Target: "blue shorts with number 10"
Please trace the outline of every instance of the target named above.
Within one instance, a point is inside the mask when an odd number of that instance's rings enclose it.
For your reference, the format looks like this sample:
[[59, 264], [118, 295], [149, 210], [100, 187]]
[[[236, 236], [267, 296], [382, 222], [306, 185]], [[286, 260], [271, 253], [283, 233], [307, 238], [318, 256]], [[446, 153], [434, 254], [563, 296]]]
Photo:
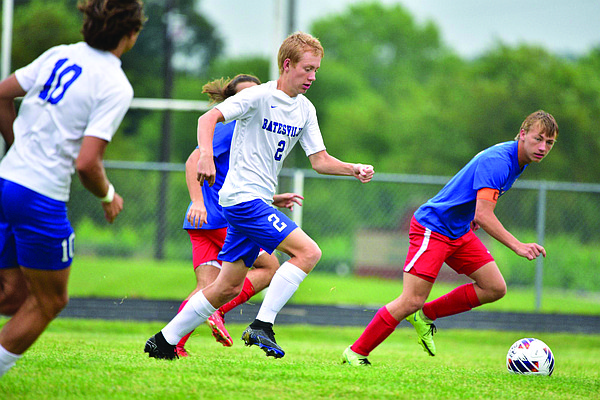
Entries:
[[233, 262], [242, 259], [247, 267], [251, 267], [258, 256], [261, 248], [271, 254], [277, 247], [298, 225], [283, 213], [259, 199], [254, 200], [223, 208], [223, 214], [229, 225], [226, 238], [221, 252], [218, 257], [221, 261]]
[[14, 268], [19, 266], [42, 270], [61, 270], [70, 266], [73, 258], [74, 232], [68, 219], [66, 203], [52, 199], [16, 183], [0, 178], [0, 268]]

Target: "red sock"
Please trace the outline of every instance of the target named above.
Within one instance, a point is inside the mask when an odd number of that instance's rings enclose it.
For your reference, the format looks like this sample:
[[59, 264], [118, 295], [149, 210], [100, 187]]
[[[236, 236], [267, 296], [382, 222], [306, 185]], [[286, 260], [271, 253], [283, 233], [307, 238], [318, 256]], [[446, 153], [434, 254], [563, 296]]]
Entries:
[[471, 309], [481, 305], [474, 288], [474, 283], [470, 283], [458, 287], [437, 299], [427, 303], [423, 307], [423, 313], [432, 320], [439, 318], [457, 314], [471, 310]]
[[218, 309], [224, 314], [230, 311], [237, 306], [244, 303], [250, 299], [255, 293], [254, 287], [248, 278], [245, 278], [244, 284], [241, 293], [235, 298]]
[[351, 346], [351, 350], [359, 354], [366, 356], [389, 336], [392, 334], [399, 323], [389, 312], [385, 306], [378, 310], [374, 317], [357, 341]]
[[[179, 347], [184, 347], [185, 345], [185, 344], [193, 332], [192, 330], [191, 332], [186, 335], [180, 340], [176, 346]], [[184, 307], [187, 304], [188, 300], [184, 300], [180, 306], [178, 312], [179, 313]]]

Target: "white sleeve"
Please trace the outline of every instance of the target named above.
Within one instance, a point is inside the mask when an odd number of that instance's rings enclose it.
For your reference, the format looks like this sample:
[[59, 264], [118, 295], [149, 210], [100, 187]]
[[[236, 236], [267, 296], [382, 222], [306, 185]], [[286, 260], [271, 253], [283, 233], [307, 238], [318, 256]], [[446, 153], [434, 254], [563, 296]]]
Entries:
[[59, 46], [48, 49], [47, 51], [46, 51], [32, 62], [26, 66], [19, 69], [15, 71], [15, 76], [19, 84], [24, 91], [28, 92], [34, 85], [38, 77], [40, 69], [41, 69], [47, 59], [53, 55]]
[[223, 115], [226, 124], [234, 120], [241, 119], [248, 116], [250, 112], [257, 109], [260, 100], [264, 95], [261, 85], [243, 90], [225, 100], [221, 103], [215, 106]]
[[306, 155], [309, 156], [318, 152], [322, 151], [326, 149], [320, 130], [316, 113], [316, 110], [311, 102], [310, 104], [309, 117], [307, 123], [304, 128], [302, 134], [299, 139], [301, 145], [304, 150]]
[[92, 111], [91, 111], [87, 126], [84, 135], [97, 137], [110, 142], [114, 134], [118, 128], [130, 106], [133, 96], [133, 90], [128, 82], [124, 83], [119, 81], [118, 84], [108, 85], [98, 98]]

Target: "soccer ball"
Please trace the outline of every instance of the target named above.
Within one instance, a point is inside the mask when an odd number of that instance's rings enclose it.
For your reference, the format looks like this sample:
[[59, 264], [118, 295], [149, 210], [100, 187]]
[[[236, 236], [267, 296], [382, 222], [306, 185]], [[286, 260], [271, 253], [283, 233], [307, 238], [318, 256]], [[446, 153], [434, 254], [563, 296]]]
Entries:
[[532, 375], [545, 375], [549, 376], [553, 373], [554, 367], [554, 357], [552, 352], [548, 346], [541, 340], [533, 338], [526, 338], [516, 341], [510, 348], [507, 355], [507, 368], [509, 372], [517, 374]]

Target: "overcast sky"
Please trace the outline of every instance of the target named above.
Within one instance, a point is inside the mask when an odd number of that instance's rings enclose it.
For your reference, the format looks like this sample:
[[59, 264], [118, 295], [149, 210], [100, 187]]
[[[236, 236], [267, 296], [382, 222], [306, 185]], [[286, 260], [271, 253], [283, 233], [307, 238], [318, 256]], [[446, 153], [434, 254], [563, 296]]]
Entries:
[[[498, 40], [510, 45], [521, 43], [538, 44], [555, 53], [584, 54], [592, 48], [600, 45], [600, 0], [380, 0], [385, 4], [400, 3], [412, 13], [418, 22], [432, 20], [440, 30], [443, 41], [462, 56], [472, 57], [482, 53]], [[213, 22], [225, 43], [225, 56], [253, 55], [272, 56], [281, 40], [272, 40], [277, 27], [274, 22], [276, 0], [200, 0], [200, 10]], [[352, 4], [363, 2], [365, 0], [296, 0], [296, 30], [310, 31], [311, 22], [323, 16], [343, 12]]]

